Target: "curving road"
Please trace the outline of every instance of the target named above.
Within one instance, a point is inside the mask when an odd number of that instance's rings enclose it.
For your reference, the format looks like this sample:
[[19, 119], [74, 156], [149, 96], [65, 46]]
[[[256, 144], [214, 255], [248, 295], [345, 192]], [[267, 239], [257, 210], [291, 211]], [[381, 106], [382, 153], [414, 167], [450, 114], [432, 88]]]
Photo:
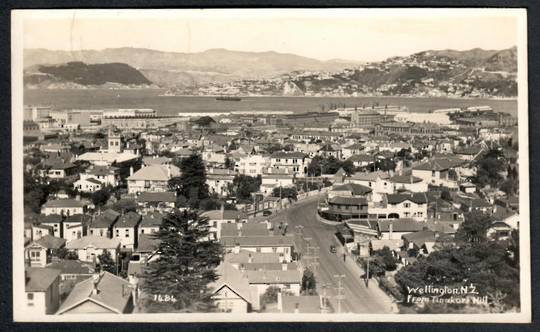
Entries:
[[[290, 208], [274, 216], [273, 220], [278, 221], [285, 218], [289, 225], [288, 229], [292, 232], [299, 232], [302, 227], [302, 236], [296, 235], [297, 248], [303, 255], [303, 263], [316, 261], [320, 263], [315, 265], [315, 274], [319, 294], [324, 294], [323, 285], [327, 285], [326, 292], [335, 313], [339, 311], [338, 299], [336, 298], [339, 279], [336, 275], [343, 275], [341, 294], [345, 295], [341, 303], [341, 313], [392, 313], [393, 306], [392, 301], [375, 283], [370, 282], [368, 288], [360, 277], [364, 273], [348, 256], [345, 263], [343, 259], [343, 248], [334, 238], [335, 227], [319, 222], [316, 217], [317, 197], [313, 197], [297, 203]], [[337, 253], [330, 253], [330, 244], [336, 245]], [[318, 255], [318, 259], [308, 257]], [[307, 249], [308, 243], [311, 248]]]

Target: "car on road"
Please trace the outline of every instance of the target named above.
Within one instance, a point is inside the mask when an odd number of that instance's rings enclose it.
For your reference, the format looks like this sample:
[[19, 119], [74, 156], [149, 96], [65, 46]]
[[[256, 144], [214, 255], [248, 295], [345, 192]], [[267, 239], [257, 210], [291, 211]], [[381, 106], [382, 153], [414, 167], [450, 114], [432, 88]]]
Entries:
[[330, 245], [330, 252], [332, 253], [336, 253], [337, 251], [336, 246], [334, 245]]

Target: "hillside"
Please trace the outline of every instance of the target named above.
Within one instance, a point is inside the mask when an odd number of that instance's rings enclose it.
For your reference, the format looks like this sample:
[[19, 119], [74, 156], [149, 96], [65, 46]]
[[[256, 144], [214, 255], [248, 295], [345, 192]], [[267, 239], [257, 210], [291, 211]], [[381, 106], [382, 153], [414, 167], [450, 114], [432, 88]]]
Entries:
[[296, 70], [317, 71], [338, 71], [357, 66], [359, 62], [343, 60], [322, 61], [297, 55], [272, 52], [248, 52], [232, 51], [224, 49], [213, 49], [197, 53], [168, 52], [138, 48], [113, 48], [104, 50], [54, 51], [43, 49], [28, 49], [24, 51], [24, 64], [25, 68], [31, 67], [37, 64], [48, 65], [79, 61], [90, 64], [103, 63], [125, 63], [144, 72], [154, 73], [158, 71], [167, 74], [168, 79], [163, 79], [160, 83], [164, 85], [175, 85], [174, 77], [179, 77], [181, 86], [190, 80], [196, 84], [204, 84], [215, 78], [219, 81], [224, 80], [270, 78]]
[[476, 49], [465, 51], [444, 50], [419, 52], [405, 57], [393, 57], [381, 62], [370, 63], [360, 69], [342, 71], [335, 73], [330, 77], [318, 75], [298, 75], [292, 78], [292, 82], [302, 89], [307, 95], [336, 94], [343, 95], [365, 94], [396, 95], [444, 96], [467, 97], [481, 96], [488, 97], [513, 97], [517, 95], [516, 73], [517, 69], [517, 52], [516, 47], [504, 50], [496, 51]]
[[24, 78], [24, 82], [26, 86], [35, 87], [50, 87], [51, 85], [60, 86], [63, 84], [73, 87], [82, 86], [100, 86], [106, 84], [113, 84], [129, 86], [135, 86], [148, 85], [153, 84], [141, 72], [126, 64], [122, 63], [87, 64], [82, 62], [69, 62], [65, 64], [55, 65], [36, 65], [29, 68], [25, 71]]

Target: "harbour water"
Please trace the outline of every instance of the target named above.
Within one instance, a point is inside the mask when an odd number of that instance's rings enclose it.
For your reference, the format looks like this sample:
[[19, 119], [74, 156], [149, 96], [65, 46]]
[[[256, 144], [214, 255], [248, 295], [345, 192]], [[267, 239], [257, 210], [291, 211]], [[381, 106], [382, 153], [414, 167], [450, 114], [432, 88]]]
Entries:
[[163, 115], [176, 115], [180, 112], [198, 112], [237, 111], [259, 113], [271, 111], [291, 111], [296, 113], [327, 110], [333, 104], [344, 105], [348, 107], [355, 107], [370, 106], [374, 104], [405, 106], [412, 112], [429, 112], [436, 109], [469, 107], [470, 106], [491, 106], [495, 111], [509, 113], [515, 116], [517, 112], [517, 100], [435, 98], [419, 97], [272, 97], [242, 97], [242, 101], [234, 102], [225, 102], [209, 96], [159, 96], [165, 90], [157, 89], [142, 89], [120, 90], [95, 89], [77, 90], [52, 90], [47, 89], [37, 90], [24, 89], [24, 104], [29, 105], [46, 105], [51, 106], [55, 109], [93, 109], [116, 108], [151, 108]]

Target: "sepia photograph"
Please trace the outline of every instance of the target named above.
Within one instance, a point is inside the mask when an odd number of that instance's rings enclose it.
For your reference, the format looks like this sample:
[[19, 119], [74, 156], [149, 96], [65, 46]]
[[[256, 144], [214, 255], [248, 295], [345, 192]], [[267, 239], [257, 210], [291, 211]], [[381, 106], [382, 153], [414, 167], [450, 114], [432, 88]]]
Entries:
[[528, 105], [527, 100], [527, 10], [521, 9], [416, 8], [400, 9], [345, 8], [341, 9], [120, 9], [13, 10], [11, 14], [12, 89], [13, 317], [16, 322], [248, 322], [264, 321], [345, 322], [455, 322], [526, 323], [531, 321]]

